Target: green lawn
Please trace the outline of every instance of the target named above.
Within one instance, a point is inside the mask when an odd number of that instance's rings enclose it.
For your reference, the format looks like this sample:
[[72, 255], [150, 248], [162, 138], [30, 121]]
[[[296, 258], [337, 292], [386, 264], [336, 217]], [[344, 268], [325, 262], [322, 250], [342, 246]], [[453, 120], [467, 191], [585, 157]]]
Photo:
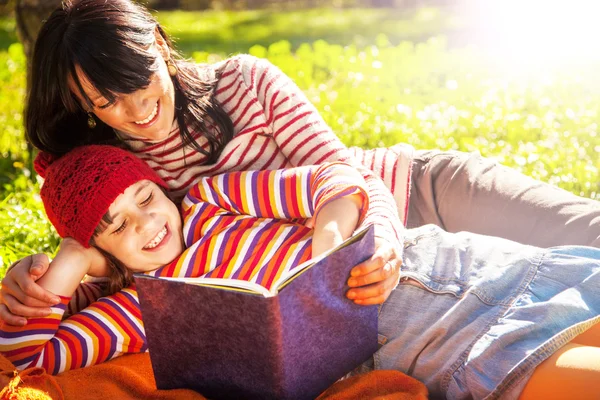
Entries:
[[[470, 22], [440, 10], [426, 9], [413, 13], [384, 10], [304, 11], [277, 13], [269, 11], [186, 13], [182, 12], [160, 13], [160, 19], [186, 55], [203, 62], [213, 62], [234, 53], [245, 52], [268, 58], [293, 78], [320, 110], [328, 123], [346, 144], [372, 147], [407, 142], [417, 147], [479, 151], [536, 178], [550, 182], [580, 195], [600, 199], [600, 138], [598, 134], [600, 94], [600, 82], [596, 77], [599, 63], [562, 62], [550, 67], [546, 64], [516, 65], [505, 57], [474, 46], [464, 46]], [[0, 277], [9, 263], [32, 252], [54, 253], [58, 240], [46, 219], [37, 193], [38, 181], [28, 168], [30, 161], [22, 137], [22, 108], [24, 92], [24, 60], [20, 45], [5, 45], [3, 31], [8, 42], [15, 37], [0, 29], [0, 147]], [[1, 26], [11, 26], [9, 19]]]

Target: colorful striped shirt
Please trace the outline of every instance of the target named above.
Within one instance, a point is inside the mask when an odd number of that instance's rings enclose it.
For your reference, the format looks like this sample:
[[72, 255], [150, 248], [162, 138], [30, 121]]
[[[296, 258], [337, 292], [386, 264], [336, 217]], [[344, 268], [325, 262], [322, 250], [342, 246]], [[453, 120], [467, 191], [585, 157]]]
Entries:
[[[256, 282], [268, 288], [281, 274], [311, 258], [311, 230], [305, 226], [307, 218], [316, 216], [324, 205], [343, 196], [358, 195], [362, 202], [359, 228], [365, 225], [370, 203], [364, 179], [358, 171], [344, 163], [329, 163], [321, 166], [311, 166], [284, 170], [237, 172], [204, 178], [193, 187], [183, 201], [184, 237], [187, 250], [170, 264], [148, 273], [155, 276], [233, 278]], [[71, 298], [63, 297], [61, 303], [53, 308], [50, 316], [42, 318], [31, 318], [25, 327], [4, 326], [0, 327], [0, 352], [21, 369], [34, 366], [45, 367], [48, 372], [54, 374], [99, 363], [126, 353], [146, 352], [147, 346], [135, 287], [129, 287], [113, 295], [101, 298], [84, 309], [64, 319], [64, 315]]]

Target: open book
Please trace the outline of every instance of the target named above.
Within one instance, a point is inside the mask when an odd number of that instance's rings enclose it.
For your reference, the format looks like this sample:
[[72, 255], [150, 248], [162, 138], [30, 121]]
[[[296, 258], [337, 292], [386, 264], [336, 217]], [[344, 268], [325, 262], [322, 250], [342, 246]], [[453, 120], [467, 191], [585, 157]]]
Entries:
[[257, 284], [241, 280], [206, 278], [159, 278], [146, 275], [135, 275], [136, 284], [155, 378], [159, 389], [188, 388], [195, 389], [207, 397], [217, 399], [311, 399], [366, 360], [377, 350], [377, 306], [358, 306], [346, 298], [347, 280], [353, 267], [369, 258], [374, 252], [374, 229], [370, 227], [359, 232], [336, 248], [293, 269], [275, 283], [270, 291]]

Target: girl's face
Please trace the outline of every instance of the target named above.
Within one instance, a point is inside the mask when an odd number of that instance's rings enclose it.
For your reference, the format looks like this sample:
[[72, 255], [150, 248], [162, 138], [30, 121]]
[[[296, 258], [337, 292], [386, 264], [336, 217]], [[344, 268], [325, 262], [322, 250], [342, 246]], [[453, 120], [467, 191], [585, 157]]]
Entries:
[[107, 212], [113, 221], [93, 240], [97, 246], [114, 256], [133, 272], [142, 272], [151, 271], [169, 263], [181, 254], [184, 249], [181, 217], [177, 208], [156, 184], [146, 179], [131, 186], [114, 201]]
[[[78, 77], [87, 96], [91, 99], [94, 106], [91, 111], [95, 116], [114, 129], [130, 137], [156, 141], [165, 139], [171, 131], [175, 115], [174, 87], [165, 60], [170, 59], [170, 49], [160, 34], [156, 30], [155, 35], [155, 42], [148, 51], [156, 53], [159, 69], [152, 75], [150, 84], [147, 88], [141, 89], [129, 94], [119, 94], [112, 104], [100, 94], [89, 81], [81, 69], [76, 67]], [[71, 89], [79, 100], [81, 104], [85, 104], [74, 83], [71, 81]]]

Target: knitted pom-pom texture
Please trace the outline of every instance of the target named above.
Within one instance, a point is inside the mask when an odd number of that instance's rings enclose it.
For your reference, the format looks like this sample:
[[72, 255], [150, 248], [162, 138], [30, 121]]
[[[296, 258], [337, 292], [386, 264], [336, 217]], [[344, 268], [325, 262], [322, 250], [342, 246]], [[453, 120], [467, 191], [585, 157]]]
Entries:
[[45, 178], [47, 169], [58, 157], [52, 155], [52, 154], [42, 151], [37, 154], [37, 155], [34, 161], [34, 168], [37, 173], [43, 178]]
[[99, 145], [91, 145], [77, 148], [49, 164], [45, 170], [46, 174], [40, 194], [48, 217], [61, 237], [72, 237], [87, 248], [94, 231], [116, 198], [132, 185], [142, 180], [149, 180], [167, 189], [166, 183], [149, 167], [141, 160], [131, 153], [113, 146]]

